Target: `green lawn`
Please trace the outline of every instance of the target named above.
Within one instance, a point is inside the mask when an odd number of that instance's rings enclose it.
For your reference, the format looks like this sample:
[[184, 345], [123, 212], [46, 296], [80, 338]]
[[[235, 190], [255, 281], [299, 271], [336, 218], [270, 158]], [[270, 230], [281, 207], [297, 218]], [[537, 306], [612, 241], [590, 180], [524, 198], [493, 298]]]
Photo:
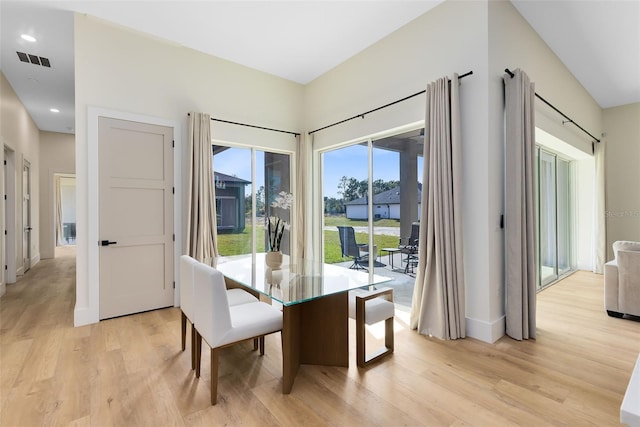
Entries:
[[[251, 253], [251, 239], [252, 227], [248, 225], [242, 233], [218, 234], [218, 250], [221, 255], [228, 256]], [[330, 263], [335, 263], [349, 260], [346, 258], [342, 258], [341, 254], [339, 237], [337, 229], [335, 231], [331, 230], [324, 231], [325, 262]], [[398, 247], [398, 237], [385, 235], [374, 235], [374, 244], [377, 245], [378, 257], [382, 248], [387, 247]], [[325, 217], [325, 225], [341, 225], [366, 226], [367, 222], [363, 221], [346, 220], [344, 217]], [[376, 226], [399, 226], [398, 220], [382, 220], [374, 222]], [[366, 233], [355, 232], [357, 243], [368, 243], [368, 238]], [[264, 252], [264, 240], [258, 237], [257, 248], [257, 252]], [[260, 224], [256, 227], [257, 236], [261, 236], [264, 232], [264, 226]], [[335, 224], [330, 223], [335, 220]]]
[[[324, 231], [324, 241], [325, 263], [334, 263], [346, 261], [349, 259], [347, 258], [342, 258], [341, 253], [338, 231]], [[386, 235], [374, 235], [374, 243], [377, 247], [378, 255], [380, 257], [382, 248], [390, 247], [394, 248], [398, 246], [398, 237]], [[357, 243], [368, 243], [368, 237], [366, 233], [362, 233], [356, 232], [355, 234]]]

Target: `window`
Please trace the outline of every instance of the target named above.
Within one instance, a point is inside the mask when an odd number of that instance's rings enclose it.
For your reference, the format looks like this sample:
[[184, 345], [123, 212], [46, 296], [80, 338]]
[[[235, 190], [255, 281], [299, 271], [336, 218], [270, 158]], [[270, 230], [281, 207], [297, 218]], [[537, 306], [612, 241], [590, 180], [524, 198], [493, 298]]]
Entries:
[[[227, 256], [265, 251], [266, 237], [264, 223], [265, 215], [271, 212], [271, 203], [280, 192], [291, 193], [291, 162], [289, 154], [264, 151], [253, 148], [243, 148], [220, 145], [213, 145], [214, 182], [215, 183], [218, 244], [220, 255]], [[280, 248], [285, 254], [290, 254], [290, 240], [289, 231], [286, 231]], [[277, 212], [284, 220], [290, 223], [291, 216], [289, 211]]]

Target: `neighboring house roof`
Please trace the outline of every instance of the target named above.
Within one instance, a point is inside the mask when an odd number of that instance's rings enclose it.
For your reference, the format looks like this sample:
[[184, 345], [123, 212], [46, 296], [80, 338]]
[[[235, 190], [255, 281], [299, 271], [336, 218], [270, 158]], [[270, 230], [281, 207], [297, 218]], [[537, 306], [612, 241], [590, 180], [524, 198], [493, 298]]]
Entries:
[[230, 182], [235, 182], [243, 184], [251, 184], [251, 181], [247, 181], [237, 177], [214, 171], [214, 179], [217, 179], [221, 181]]
[[[392, 189], [374, 195], [373, 200], [373, 205], [394, 204], [400, 204], [400, 188], [399, 186]], [[345, 203], [345, 205], [365, 205], [369, 202], [366, 197], [362, 197]], [[421, 199], [421, 184], [418, 184], [418, 201], [422, 200]]]

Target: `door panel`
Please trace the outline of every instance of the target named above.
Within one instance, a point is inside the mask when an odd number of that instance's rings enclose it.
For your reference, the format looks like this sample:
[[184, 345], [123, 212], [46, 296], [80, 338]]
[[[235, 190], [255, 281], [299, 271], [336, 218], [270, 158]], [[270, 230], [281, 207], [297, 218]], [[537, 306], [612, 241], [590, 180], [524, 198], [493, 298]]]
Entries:
[[100, 241], [116, 242], [99, 248], [100, 288], [100, 319], [155, 309], [173, 305], [173, 151], [172, 147], [173, 129], [166, 127], [99, 117], [98, 151], [99, 155], [99, 231]]

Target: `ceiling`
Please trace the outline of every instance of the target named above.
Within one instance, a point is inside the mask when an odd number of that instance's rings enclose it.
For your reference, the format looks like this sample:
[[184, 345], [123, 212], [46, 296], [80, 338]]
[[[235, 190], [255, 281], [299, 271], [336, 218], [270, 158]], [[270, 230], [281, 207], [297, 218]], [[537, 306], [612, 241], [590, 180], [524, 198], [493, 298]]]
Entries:
[[[437, 5], [443, 0], [313, 1], [86, 1], [13, 1], [2, 0], [0, 4], [1, 40], [0, 68], [41, 130], [74, 133], [73, 18], [71, 11], [89, 14], [176, 43], [302, 84], [306, 84]], [[536, 1], [514, 0], [513, 4], [599, 104], [604, 108], [640, 101], [640, 0], [560, 1]], [[52, 62], [49, 68], [19, 61], [16, 51], [48, 58]], [[19, 38], [24, 33], [34, 35], [38, 41], [31, 43]], [[153, 20], [149, 16], [149, 4], [153, 4]], [[59, 113], [51, 113], [50, 108], [57, 108]]]

